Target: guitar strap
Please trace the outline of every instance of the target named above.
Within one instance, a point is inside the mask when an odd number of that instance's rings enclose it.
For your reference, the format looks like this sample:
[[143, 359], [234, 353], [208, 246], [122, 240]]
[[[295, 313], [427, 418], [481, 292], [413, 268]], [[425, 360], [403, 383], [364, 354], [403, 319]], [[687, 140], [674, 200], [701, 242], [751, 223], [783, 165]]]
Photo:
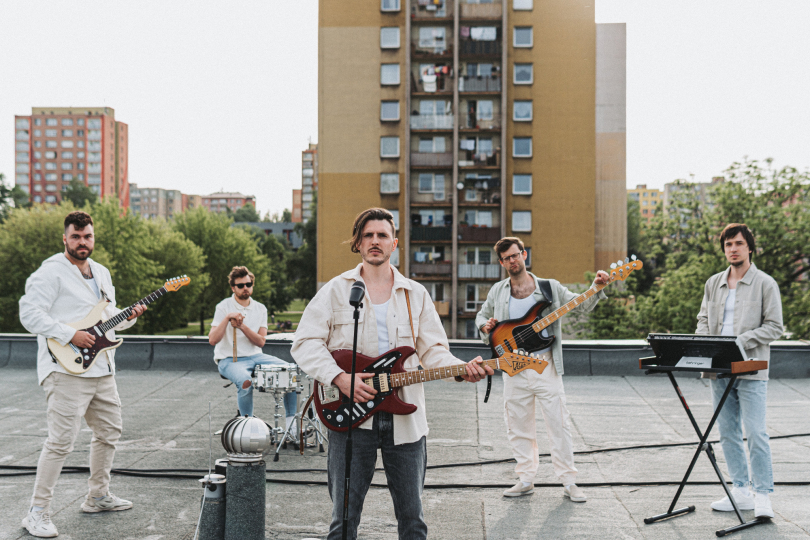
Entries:
[[415, 334], [412, 319], [412, 315], [411, 308], [408, 291], [407, 289], [404, 289], [407, 307], [409, 315], [409, 321], [412, 332], [412, 338], [414, 345], [414, 350], [416, 350]]

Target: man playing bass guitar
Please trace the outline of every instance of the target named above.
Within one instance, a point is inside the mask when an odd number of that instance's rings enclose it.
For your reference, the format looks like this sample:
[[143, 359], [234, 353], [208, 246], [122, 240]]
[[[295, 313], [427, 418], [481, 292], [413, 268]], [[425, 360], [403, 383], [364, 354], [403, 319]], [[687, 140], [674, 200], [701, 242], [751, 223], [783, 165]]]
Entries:
[[[563, 369], [560, 320], [549, 326], [555, 338], [550, 349], [554, 359], [541, 375], [529, 369], [510, 377], [503, 377], [504, 395], [504, 411], [508, 439], [517, 463], [515, 469], [519, 479], [516, 485], [504, 492], [504, 496], [516, 497], [533, 493], [533, 483], [539, 463], [535, 423], [535, 398], [539, 398], [550, 442], [552, 463], [556, 474], [564, 486], [564, 495], [575, 502], [586, 502], [586, 495], [575, 483], [577, 471], [574, 465], [572, 438], [562, 379]], [[520, 319], [538, 302], [546, 301], [550, 303], [543, 316], [578, 296], [555, 280], [542, 281], [526, 270], [525, 262], [527, 253], [521, 240], [515, 237], [505, 237], [498, 241], [494, 248], [502, 267], [506, 269], [509, 277], [493, 286], [475, 319], [483, 341], [489, 344], [490, 334], [500, 321]], [[605, 294], [601, 292], [577, 305], [577, 309], [590, 311]], [[594, 283], [601, 286], [609, 282], [608, 273], [599, 271]], [[543, 329], [541, 338], [548, 338], [548, 329]], [[537, 352], [548, 352], [548, 348]]]
[[[298, 326], [291, 353], [300, 367], [323, 384], [337, 386], [344, 395], [350, 395], [351, 376], [338, 366], [331, 353], [336, 350], [353, 348], [353, 309], [349, 304], [350, 290], [355, 281], [363, 280], [366, 292], [359, 320], [358, 353], [375, 357], [399, 346], [415, 346], [416, 352], [405, 361], [406, 370], [415, 370], [420, 362], [426, 369], [465, 363], [450, 354], [447, 338], [431, 298], [423, 286], [403, 276], [390, 263], [390, 257], [397, 245], [393, 215], [385, 209], [371, 208], [359, 214], [354, 223], [350, 250], [361, 255], [363, 263], [328, 282], [309, 303]], [[403, 415], [378, 412], [354, 431], [348, 522], [348, 538], [356, 538], [363, 502], [373, 477], [378, 448], [380, 448], [397, 520], [400, 538], [416, 539], [428, 537], [421, 501], [426, 468], [426, 436], [428, 432], [422, 383], [403, 387], [400, 396], [403, 401], [417, 406], [415, 413]], [[341, 537], [344, 488], [345, 453], [347, 432], [329, 431], [328, 482], [333, 509], [328, 539], [334, 540]], [[373, 374], [363, 373], [355, 377], [354, 403], [365, 403], [374, 398], [377, 390], [363, 381]], [[466, 365], [465, 381], [476, 382], [494, 370], [480, 365], [479, 357]]]

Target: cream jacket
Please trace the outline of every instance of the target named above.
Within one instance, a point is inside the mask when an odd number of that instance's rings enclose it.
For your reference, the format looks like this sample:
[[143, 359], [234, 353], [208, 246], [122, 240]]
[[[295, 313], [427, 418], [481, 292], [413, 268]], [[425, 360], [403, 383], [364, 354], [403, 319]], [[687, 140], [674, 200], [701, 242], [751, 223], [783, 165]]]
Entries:
[[[737, 285], [733, 323], [734, 332], [740, 339], [749, 359], [770, 360], [770, 342], [777, 340], [783, 334], [783, 325], [781, 295], [777, 284], [772, 277], [761, 271], [752, 263], [749, 269]], [[721, 335], [726, 300], [729, 294], [728, 279], [730, 267], [723, 272], [714, 275], [707, 280], [699, 314], [696, 335]], [[768, 370], [763, 370], [754, 375], [742, 375], [740, 379], [761, 380], [768, 380]]]
[[[304, 312], [296, 332], [291, 353], [296, 362], [305, 372], [327, 386], [342, 372], [330, 354], [333, 350], [353, 348], [353, 309], [348, 303], [350, 289], [355, 281], [363, 281], [360, 272], [362, 264], [328, 282], [309, 303]], [[426, 369], [465, 363], [451, 355], [445, 332], [432, 300], [425, 288], [420, 284], [406, 278], [393, 267], [394, 284], [386, 321], [389, 338], [389, 347], [414, 346], [404, 290], [408, 290], [413, 318], [413, 328], [416, 335], [416, 354], [405, 360], [405, 370], [414, 371], [421, 365]], [[414, 384], [400, 389], [399, 398], [418, 407], [411, 415], [394, 415], [394, 442], [398, 445], [417, 441], [428, 434], [423, 384]], [[367, 356], [375, 357], [379, 355], [376, 316], [367, 293], [359, 314], [358, 352]], [[359, 427], [371, 430], [373, 417]]]
[[[76, 330], [66, 324], [83, 319], [100, 301], [77, 267], [70, 262], [62, 252], [45, 260], [40, 267], [26, 281], [24, 296], [19, 300], [20, 322], [30, 333], [37, 334], [38, 350], [37, 368], [39, 384], [53, 371], [71, 375], [52, 359], [47, 347], [46, 338], [53, 338], [63, 346], [72, 340]], [[115, 292], [109, 271], [102, 265], [89, 258], [90, 268], [100, 290], [105, 293], [110, 302], [102, 314], [106, 320], [123, 311], [115, 307]], [[106, 352], [108, 363], [101, 354], [88, 371], [78, 376], [83, 377], [97, 377], [115, 374], [115, 348]], [[133, 326], [137, 319], [119, 323], [116, 329], [121, 330]], [[114, 329], [110, 335], [115, 338]]]

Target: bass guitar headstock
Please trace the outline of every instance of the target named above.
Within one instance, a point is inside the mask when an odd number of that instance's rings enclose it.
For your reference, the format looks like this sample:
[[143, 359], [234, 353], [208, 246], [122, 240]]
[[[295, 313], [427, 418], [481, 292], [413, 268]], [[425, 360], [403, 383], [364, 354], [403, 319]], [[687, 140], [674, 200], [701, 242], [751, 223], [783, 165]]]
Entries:
[[636, 256], [632, 255], [631, 257], [627, 258], [623, 261], [620, 260], [610, 265], [610, 282], [617, 280], [623, 281], [634, 271], [642, 268], [643, 264], [641, 260], [638, 260]]
[[498, 367], [508, 375], [513, 376], [518, 373], [527, 369], [531, 369], [535, 371], [541, 375], [551, 359], [551, 355], [548, 353], [542, 355], [534, 354], [522, 354], [509, 352], [498, 358]]
[[180, 288], [190, 283], [190, 278], [186, 275], [175, 277], [170, 279], [165, 282], [164, 287], [167, 291], [176, 291]]

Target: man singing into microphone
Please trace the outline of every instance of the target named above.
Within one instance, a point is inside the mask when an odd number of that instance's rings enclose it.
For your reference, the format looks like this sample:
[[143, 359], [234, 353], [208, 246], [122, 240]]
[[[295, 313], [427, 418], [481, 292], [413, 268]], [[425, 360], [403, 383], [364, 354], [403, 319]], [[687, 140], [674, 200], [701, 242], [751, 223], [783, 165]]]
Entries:
[[[352, 252], [361, 254], [362, 263], [328, 282], [309, 303], [299, 324], [291, 354], [300, 367], [323, 384], [337, 386], [344, 395], [350, 395], [351, 376], [337, 365], [330, 353], [339, 349], [352, 349], [354, 328], [353, 309], [349, 303], [350, 291], [356, 280], [366, 283], [359, 321], [357, 353], [375, 357], [399, 346], [415, 346], [417, 353], [404, 363], [405, 370], [416, 370], [420, 362], [426, 369], [465, 363], [450, 354], [447, 338], [431, 298], [423, 286], [403, 276], [390, 263], [390, 257], [397, 245], [392, 214], [385, 209], [371, 208], [356, 216], [350, 241]], [[356, 538], [363, 502], [371, 482], [379, 448], [381, 453], [398, 524], [399, 538], [420, 539], [428, 537], [421, 502], [426, 466], [426, 436], [428, 432], [423, 388], [420, 383], [401, 388], [399, 397], [418, 408], [411, 415], [394, 415], [381, 411], [354, 430], [351, 463], [352, 478], [349, 501], [348, 538]], [[328, 540], [341, 538], [343, 512], [346, 433], [329, 431], [328, 482], [333, 508]], [[376, 390], [363, 382], [372, 374], [358, 374], [355, 378], [354, 402], [364, 403], [374, 398]], [[466, 365], [464, 380], [475, 382], [493, 371], [478, 357]]]

